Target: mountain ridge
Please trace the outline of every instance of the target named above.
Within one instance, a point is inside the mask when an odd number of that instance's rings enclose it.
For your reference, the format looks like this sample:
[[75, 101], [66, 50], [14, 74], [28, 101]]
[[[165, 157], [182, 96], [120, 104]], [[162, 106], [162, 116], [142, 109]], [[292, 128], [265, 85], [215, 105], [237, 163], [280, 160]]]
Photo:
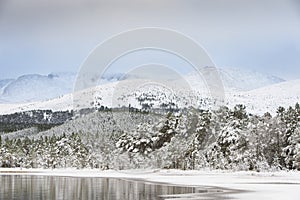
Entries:
[[[56, 98], [72, 92], [74, 84], [76, 80], [77, 74], [72, 72], [59, 72], [57, 73], [51, 73], [47, 75], [33, 74], [22, 75], [16, 79], [8, 79], [0, 80], [0, 103], [26, 103], [49, 100]], [[284, 81], [283, 79], [273, 76], [263, 74], [256, 72], [237, 69], [219, 69], [220, 76], [223, 81], [224, 87], [234, 89], [240, 91], [246, 91]], [[127, 79], [133, 79], [140, 78], [137, 76], [131, 76], [119, 73], [113, 74], [105, 74], [99, 82], [103, 84]], [[189, 79], [190, 74], [186, 75], [182, 78]]]
[[[300, 102], [300, 80], [293, 80], [280, 83], [249, 91], [245, 92], [240, 92], [232, 91], [226, 94], [226, 101], [224, 105], [231, 107], [235, 106], [237, 104], [244, 104], [249, 112], [255, 114], [262, 114], [266, 112], [270, 112], [271, 114], [275, 114], [279, 106], [287, 107], [293, 106], [298, 102]], [[50, 100], [23, 104], [0, 104], [0, 114], [7, 114], [24, 111], [35, 110], [42, 110], [65, 111], [73, 109], [73, 94], [68, 94], [61, 97]], [[102, 86], [98, 86], [95, 88], [89, 89], [79, 95], [84, 95], [94, 94], [98, 97], [102, 94], [106, 94], [106, 98], [96, 99], [100, 105], [107, 106], [111, 106], [113, 88], [118, 84], [115, 83], [110, 83]], [[159, 100], [157, 97], [155, 105], [159, 105], [164, 104], [164, 100]], [[146, 97], [145, 95], [143, 96], [138, 96], [134, 101], [138, 103], [137, 99], [141, 97]], [[133, 96], [141, 93], [137, 92]], [[183, 98], [186, 95], [182, 94]], [[191, 100], [197, 100], [196, 98]], [[128, 104], [124, 105], [128, 107]]]

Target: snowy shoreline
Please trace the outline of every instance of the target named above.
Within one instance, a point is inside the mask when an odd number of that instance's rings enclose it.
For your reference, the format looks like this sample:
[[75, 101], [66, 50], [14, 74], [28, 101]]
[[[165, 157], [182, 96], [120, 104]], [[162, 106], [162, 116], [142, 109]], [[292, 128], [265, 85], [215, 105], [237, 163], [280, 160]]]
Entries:
[[271, 172], [247, 172], [215, 171], [198, 171], [166, 170], [119, 170], [121, 171], [110, 170], [102, 171], [98, 169], [85, 169], [81, 170], [73, 169], [31, 169], [9, 168], [0, 168], [0, 175], [28, 175], [51, 176], [77, 177], [114, 178], [133, 180], [138, 180], [147, 182], [186, 186], [205, 186], [227, 188], [231, 190], [247, 191], [245, 192], [226, 194], [226, 197], [241, 199], [257, 199], [255, 198], [264, 199], [299, 199], [300, 195], [300, 173], [295, 171], [285, 172], [287, 171]]

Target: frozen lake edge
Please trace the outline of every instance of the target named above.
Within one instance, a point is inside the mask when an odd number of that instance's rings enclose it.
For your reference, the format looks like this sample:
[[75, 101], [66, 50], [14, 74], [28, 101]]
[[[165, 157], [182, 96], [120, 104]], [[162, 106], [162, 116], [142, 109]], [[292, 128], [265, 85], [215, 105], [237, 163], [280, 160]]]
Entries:
[[98, 169], [84, 169], [80, 170], [74, 169], [31, 169], [9, 168], [0, 168], [0, 175], [29, 175], [52, 176], [77, 177], [88, 177], [111, 178], [115, 178], [137, 180], [143, 180], [148, 182], [161, 183], [166, 183], [171, 185], [194, 186], [205, 186], [225, 188], [232, 189], [230, 190], [248, 191], [249, 192], [232, 193], [228, 194], [228, 198], [245, 199], [253, 199], [257, 198], [262, 199], [300, 199], [300, 172], [292, 171], [288, 172], [284, 171], [274, 172], [243, 172], [221, 171], [213, 171], [205, 170], [201, 171], [164, 170], [159, 169], [155, 170], [150, 169], [138, 170], [107, 170], [103, 171]]

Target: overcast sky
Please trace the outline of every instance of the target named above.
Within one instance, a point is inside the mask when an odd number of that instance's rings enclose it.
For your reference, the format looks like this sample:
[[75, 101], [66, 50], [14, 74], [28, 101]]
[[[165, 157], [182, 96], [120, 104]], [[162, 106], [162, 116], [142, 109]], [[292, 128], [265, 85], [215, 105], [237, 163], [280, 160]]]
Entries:
[[7, 78], [14, 78], [20, 75], [32, 73], [47, 74], [51, 72], [66, 71], [78, 71], [83, 61], [94, 47], [110, 36], [129, 29], [140, 27], [161, 27], [173, 29], [192, 37], [206, 49], [218, 67], [228, 67], [255, 70], [259, 72], [272, 74], [287, 79], [300, 79], [300, 1], [294, 0], [254, 0], [250, 1], [236, 0], [153, 0], [108, 0], [104, 1], [94, 0], [28, 0], [24, 1], [16, 0], [0, 0], [0, 79]]

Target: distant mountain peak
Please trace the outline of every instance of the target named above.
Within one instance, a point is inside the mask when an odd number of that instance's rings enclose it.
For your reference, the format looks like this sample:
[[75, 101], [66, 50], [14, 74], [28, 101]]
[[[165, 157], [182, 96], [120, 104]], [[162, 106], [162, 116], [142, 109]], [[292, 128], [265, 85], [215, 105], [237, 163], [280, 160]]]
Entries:
[[241, 91], [247, 91], [274, 84], [282, 82], [286, 81], [285, 80], [281, 78], [271, 75], [258, 72], [253, 70], [249, 70], [234, 68], [221, 68], [219, 69], [221, 78], [225, 87], [237, 89]]
[[[73, 72], [52, 72], [47, 75], [33, 74], [29, 74], [21, 76], [16, 79], [0, 80], [0, 103], [23, 103], [37, 101], [43, 101], [59, 97], [72, 92], [74, 84], [76, 80], [77, 74]], [[260, 73], [254, 71], [230, 68], [218, 69], [225, 88], [233, 89], [239, 91], [247, 91], [282, 82], [284, 81], [283, 79], [273, 76]], [[129, 74], [129, 75], [121, 73], [112, 73], [110, 74], [104, 74], [102, 78], [99, 80], [99, 84], [105, 84], [112, 82], [121, 81], [127, 79], [136, 79], [143, 78], [143, 75]], [[192, 74], [183, 75], [184, 79], [190, 80], [197, 85], [194, 86], [205, 87], [205, 84], [198, 83], [199, 78]]]

